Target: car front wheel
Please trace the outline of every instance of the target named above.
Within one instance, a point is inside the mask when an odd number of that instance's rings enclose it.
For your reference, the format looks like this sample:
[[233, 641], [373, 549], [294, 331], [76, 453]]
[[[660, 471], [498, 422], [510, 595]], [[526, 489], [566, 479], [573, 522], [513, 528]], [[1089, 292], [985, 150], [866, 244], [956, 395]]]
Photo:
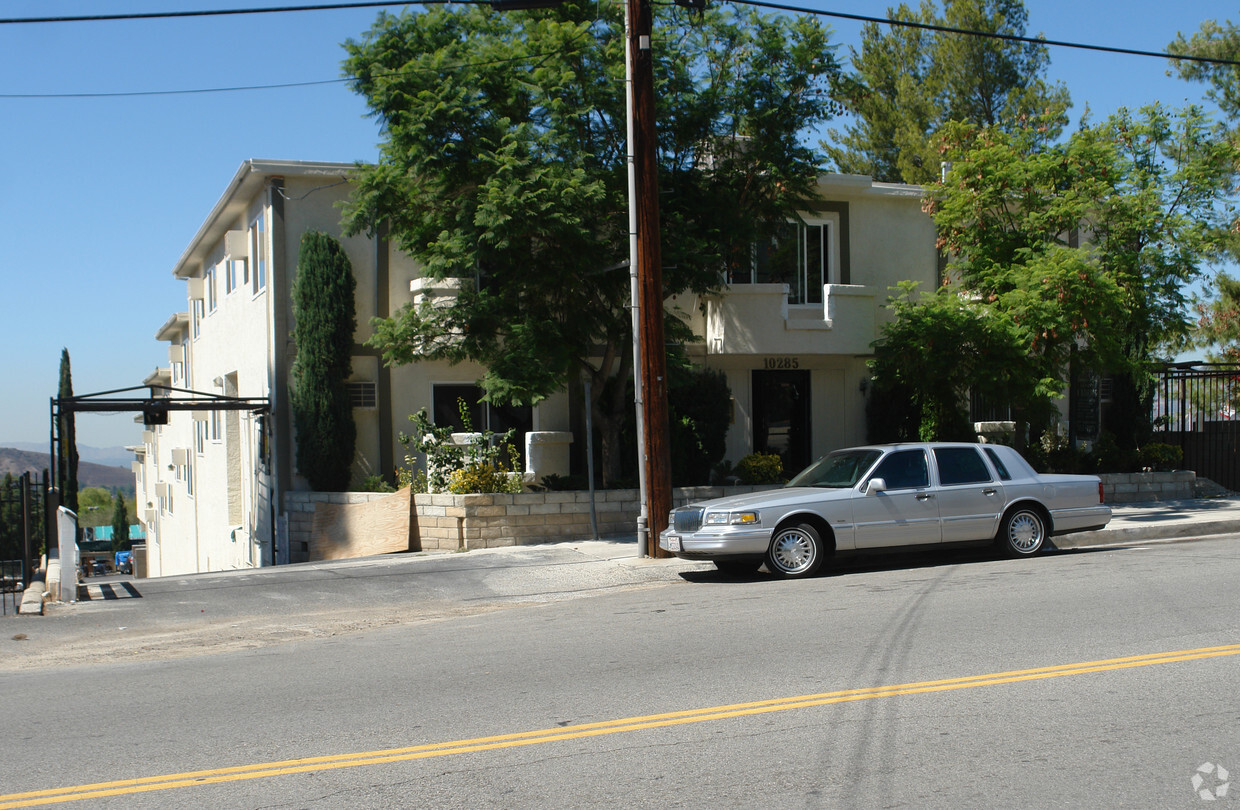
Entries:
[[715, 567], [722, 573], [729, 575], [740, 576], [754, 574], [762, 563], [762, 558], [743, 557], [745, 558], [723, 558], [714, 560]]
[[1033, 556], [1041, 550], [1045, 544], [1047, 532], [1045, 519], [1039, 511], [1030, 507], [1017, 507], [1005, 517], [997, 539], [1001, 548], [1008, 556], [1020, 558]]
[[775, 532], [766, 555], [766, 566], [771, 573], [777, 576], [789, 578], [806, 577], [816, 573], [822, 564], [825, 553], [823, 543], [816, 530], [807, 524], [798, 524], [784, 527]]

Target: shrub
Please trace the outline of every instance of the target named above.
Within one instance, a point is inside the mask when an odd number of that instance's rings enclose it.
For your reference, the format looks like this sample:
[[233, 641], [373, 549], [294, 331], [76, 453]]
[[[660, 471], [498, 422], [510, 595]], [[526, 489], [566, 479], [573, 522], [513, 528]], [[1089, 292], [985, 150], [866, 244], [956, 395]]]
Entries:
[[[402, 483], [408, 482], [419, 492], [450, 492], [457, 494], [492, 492], [520, 492], [524, 482], [519, 467], [519, 452], [514, 445], [515, 428], [501, 435], [489, 430], [478, 433], [475, 440], [464, 446], [452, 442], [453, 426], [434, 426], [424, 408], [409, 417], [415, 428], [415, 434], [401, 434], [399, 440], [407, 447], [411, 445], [426, 456], [426, 469], [417, 469], [418, 458], [406, 454], [406, 469], [398, 475]], [[457, 401], [465, 433], [473, 433], [468, 406], [462, 398]], [[500, 484], [495, 477], [503, 475], [504, 481]]]
[[1183, 458], [1182, 448], [1164, 443], [1149, 443], [1140, 449], [1138, 455], [1139, 462], [1142, 468], [1148, 468], [1157, 471], [1170, 471], [1176, 469], [1181, 465]]
[[540, 485], [531, 485], [531, 490], [536, 492], [549, 491], [576, 491], [589, 489], [589, 483], [585, 476], [575, 475], [563, 476], [556, 474], [548, 474], [542, 478]]
[[1100, 473], [1122, 473], [1131, 472], [1136, 469], [1136, 460], [1134, 452], [1120, 447], [1115, 435], [1109, 432], [1102, 432], [1095, 443], [1093, 452], [1096, 471]]
[[753, 485], [782, 483], [784, 479], [782, 461], [779, 455], [771, 453], [754, 453], [744, 457], [737, 463], [735, 472], [742, 483]]
[[386, 481], [381, 475], [376, 474], [372, 474], [365, 477], [355, 491], [362, 492], [389, 493], [396, 491], [396, 487], [394, 487]]
[[487, 463], [481, 464], [471, 464], [463, 468], [454, 470], [449, 474], [447, 490], [454, 494], [505, 493], [519, 493], [524, 485], [520, 475]]

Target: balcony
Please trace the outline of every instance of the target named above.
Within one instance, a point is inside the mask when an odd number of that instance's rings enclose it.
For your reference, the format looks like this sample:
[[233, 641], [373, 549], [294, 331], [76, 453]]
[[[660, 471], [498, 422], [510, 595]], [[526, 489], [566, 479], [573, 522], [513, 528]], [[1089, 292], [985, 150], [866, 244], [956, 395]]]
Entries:
[[878, 336], [876, 329], [877, 302], [875, 289], [869, 286], [828, 284], [823, 287], [823, 304], [793, 305], [788, 304], [788, 287], [783, 284], [739, 284], [718, 295], [707, 298], [704, 327], [708, 354], [807, 354], [862, 355], [871, 353], [870, 345]]

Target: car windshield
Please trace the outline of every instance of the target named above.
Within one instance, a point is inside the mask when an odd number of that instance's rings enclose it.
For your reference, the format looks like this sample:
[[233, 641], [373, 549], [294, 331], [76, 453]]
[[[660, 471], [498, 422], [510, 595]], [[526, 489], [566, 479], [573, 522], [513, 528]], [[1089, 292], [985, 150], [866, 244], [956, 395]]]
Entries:
[[853, 449], [830, 453], [812, 464], [788, 482], [787, 487], [801, 487], [808, 486], [830, 488], [847, 488], [855, 486], [865, 472], [871, 467], [881, 454], [879, 450], [871, 449]]

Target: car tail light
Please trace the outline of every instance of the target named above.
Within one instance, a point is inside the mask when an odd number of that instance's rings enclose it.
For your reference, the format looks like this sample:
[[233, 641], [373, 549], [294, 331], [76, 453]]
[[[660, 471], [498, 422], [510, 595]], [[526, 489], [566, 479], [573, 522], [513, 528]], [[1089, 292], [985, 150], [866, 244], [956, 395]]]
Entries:
[[1099, 480], [1098, 487], [1098, 502], [1101, 504], [1105, 502], [1104, 493], [1104, 488], [1103, 483]]

